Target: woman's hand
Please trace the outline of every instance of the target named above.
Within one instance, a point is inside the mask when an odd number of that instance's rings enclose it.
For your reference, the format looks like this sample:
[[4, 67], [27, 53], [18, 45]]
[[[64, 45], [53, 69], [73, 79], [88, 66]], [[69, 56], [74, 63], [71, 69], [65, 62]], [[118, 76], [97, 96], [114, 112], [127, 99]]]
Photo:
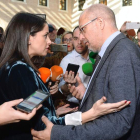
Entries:
[[22, 101], [24, 100], [22, 99], [18, 99], [20, 100], [15, 100], [3, 103], [0, 107], [0, 125], [3, 125], [11, 123], [19, 122], [21, 120], [30, 120], [36, 113], [36, 111], [43, 105], [41, 105], [36, 109], [37, 108], [33, 109], [33, 111], [31, 113], [27, 114], [20, 111], [14, 109], [13, 106], [15, 106], [21, 102]]
[[54, 94], [58, 92], [58, 85], [59, 81], [56, 81], [54, 85], [52, 87], [50, 83], [52, 82], [49, 83], [50, 89], [50, 94]]
[[84, 113], [82, 113], [82, 123], [86, 123], [87, 122], [95, 119], [103, 115], [116, 112], [119, 111], [130, 104], [132, 102], [125, 100], [115, 103], [105, 103], [106, 99], [107, 101], [106, 97], [103, 97], [95, 103], [91, 109]]
[[60, 115], [68, 113], [77, 111], [78, 109], [78, 107], [72, 108], [68, 107], [71, 105], [67, 104], [63, 106], [58, 108], [56, 111], [57, 116], [61, 116]]

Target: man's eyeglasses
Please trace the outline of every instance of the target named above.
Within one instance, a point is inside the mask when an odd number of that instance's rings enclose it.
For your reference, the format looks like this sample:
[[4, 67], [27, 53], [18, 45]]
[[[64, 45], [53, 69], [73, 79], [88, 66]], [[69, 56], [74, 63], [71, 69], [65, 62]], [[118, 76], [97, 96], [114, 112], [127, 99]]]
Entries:
[[98, 18], [94, 18], [94, 19], [88, 22], [80, 27], [79, 28], [82, 34], [83, 32], [84, 34], [84, 27], [86, 26], [97, 19]]
[[66, 39], [68, 38], [64, 38], [63, 41], [64, 42], [72, 42], [72, 38]]

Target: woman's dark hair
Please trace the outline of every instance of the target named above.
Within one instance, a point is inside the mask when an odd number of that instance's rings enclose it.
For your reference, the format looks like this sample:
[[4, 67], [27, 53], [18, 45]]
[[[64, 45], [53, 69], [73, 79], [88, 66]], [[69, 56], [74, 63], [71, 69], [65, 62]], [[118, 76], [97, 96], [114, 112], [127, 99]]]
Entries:
[[2, 67], [7, 62], [12, 63], [18, 60], [23, 60], [37, 71], [37, 69], [34, 65], [30, 59], [28, 52], [28, 45], [30, 35], [33, 36], [38, 32], [42, 30], [47, 22], [44, 19], [33, 14], [21, 12], [22, 13], [18, 13], [12, 18], [7, 27], [4, 36], [4, 46], [0, 60], [0, 67]]

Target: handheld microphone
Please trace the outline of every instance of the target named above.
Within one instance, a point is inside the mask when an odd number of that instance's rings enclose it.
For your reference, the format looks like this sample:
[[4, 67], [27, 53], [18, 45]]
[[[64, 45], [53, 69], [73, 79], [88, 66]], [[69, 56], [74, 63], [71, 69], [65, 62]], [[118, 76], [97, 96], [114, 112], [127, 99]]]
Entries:
[[91, 76], [93, 72], [93, 64], [91, 63], [86, 63], [82, 65], [82, 69], [84, 74], [88, 76]]
[[89, 54], [89, 58], [93, 65], [94, 65], [95, 61], [95, 57], [96, 57], [98, 53], [90, 52]]
[[41, 67], [40, 69], [39, 67], [40, 77], [44, 83], [48, 82], [51, 75], [51, 73], [50, 69], [49, 69], [45, 67]]
[[63, 75], [63, 69], [59, 66], [55, 65], [50, 68], [51, 73], [51, 77], [50, 78], [52, 82], [54, 82], [60, 80], [60, 79]]

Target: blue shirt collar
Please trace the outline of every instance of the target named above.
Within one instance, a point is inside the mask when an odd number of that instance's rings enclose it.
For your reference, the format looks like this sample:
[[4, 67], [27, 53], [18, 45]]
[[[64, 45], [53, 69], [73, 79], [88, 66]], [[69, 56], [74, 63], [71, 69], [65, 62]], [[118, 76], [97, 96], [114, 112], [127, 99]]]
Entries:
[[121, 32], [117, 31], [110, 36], [108, 38], [104, 43], [101, 48], [101, 49], [98, 54], [102, 57], [100, 58], [102, 58], [107, 48], [112, 41], [116, 36], [120, 34], [120, 33]]

